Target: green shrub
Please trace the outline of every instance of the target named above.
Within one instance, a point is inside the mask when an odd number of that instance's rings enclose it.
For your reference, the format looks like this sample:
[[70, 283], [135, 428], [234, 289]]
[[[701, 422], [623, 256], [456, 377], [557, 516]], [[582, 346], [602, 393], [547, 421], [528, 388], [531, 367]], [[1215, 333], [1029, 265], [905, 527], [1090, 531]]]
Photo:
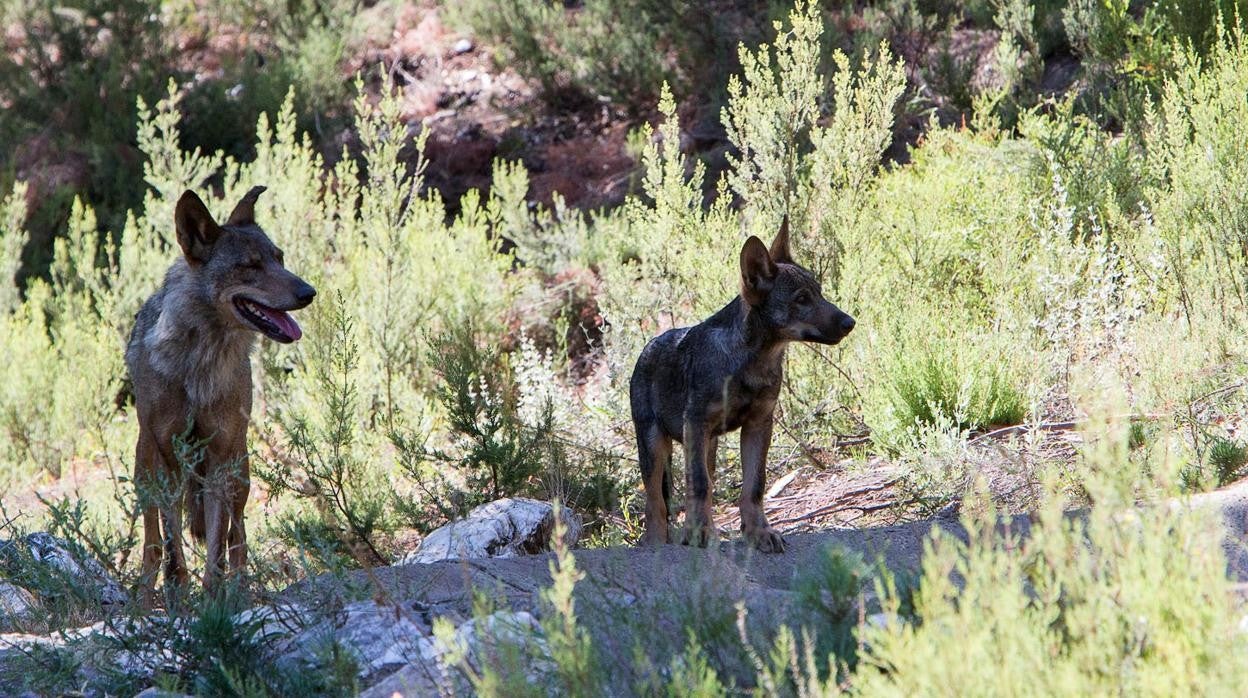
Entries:
[[932, 425], [947, 417], [960, 429], [993, 428], [1021, 423], [1026, 414], [1025, 397], [1008, 361], [993, 361], [987, 358], [994, 352], [990, 344], [980, 345], [973, 343], [965, 350], [965, 338], [949, 338], [924, 348], [905, 349], [895, 361], [892, 377], [895, 398], [893, 404], [897, 419], [904, 424], [922, 423]]
[[686, 83], [693, 67], [715, 62], [713, 52], [717, 45], [715, 13], [711, 4], [698, 0], [684, 0], [674, 3], [653, 0], [625, 0], [621, 2], [587, 0], [574, 7], [551, 0], [477, 0], [450, 5], [453, 19], [467, 26], [485, 42], [504, 48], [506, 64], [512, 65], [522, 74], [538, 82], [547, 100], [556, 103], [576, 103], [602, 95], [631, 107], [653, 101], [664, 81]]
[[[555, 427], [552, 404], [539, 405], [527, 421], [522, 414], [521, 396], [505, 357], [480, 339], [472, 323], [450, 329], [431, 339], [426, 360], [439, 372], [442, 382], [434, 391], [445, 412], [452, 437], [452, 449], [431, 448], [401, 428], [392, 432], [391, 438], [400, 454], [400, 466], [427, 491], [427, 500], [440, 517], [432, 519], [419, 510], [412, 512], [411, 523], [419, 528], [431, 528], [441, 518], [457, 518], [476, 506], [502, 497], [533, 494], [549, 457], [560, 448], [553, 434]], [[453, 476], [436, 466], [450, 466]]]
[[355, 376], [359, 368], [359, 353], [353, 323], [341, 294], [325, 311], [325, 301], [313, 313], [309, 329], [319, 336], [304, 363], [313, 375], [325, 401], [319, 410], [297, 411], [275, 410], [275, 419], [288, 440], [286, 457], [255, 471], [275, 497], [287, 492], [309, 500], [320, 515], [320, 528], [298, 519], [288, 520], [285, 529], [291, 543], [306, 544], [319, 539], [322, 545], [309, 548], [314, 551], [327, 545], [329, 535], [339, 538], [339, 546], [327, 546], [363, 565], [382, 565], [387, 561], [377, 537], [394, 525], [387, 518], [385, 477], [376, 467], [372, 467], [360, 447], [360, 408]]
[[1061, 498], [1048, 498], [1025, 537], [1007, 527], [1002, 533], [993, 511], [963, 518], [971, 532], [968, 543], [939, 534], [928, 549], [914, 606], [921, 623], [890, 623], [863, 634], [868, 647], [854, 686], [872, 695], [964, 695], [970, 693], [1085, 694], [1123, 691], [1150, 694], [1235, 692], [1248, 670], [1248, 655], [1236, 640], [1238, 619], [1216, 521], [1180, 506], [1163, 505], [1136, 510], [1133, 490], [1140, 477], [1129, 462], [1120, 458], [1126, 441], [1112, 431], [1099, 435], [1102, 445], [1089, 457], [1087, 480], [1096, 504], [1085, 517], [1066, 517]]
[[[172, 67], [172, 44], [160, 20], [160, 3], [149, 0], [75, 0], [68, 2], [45, 0], [20, 0], [5, 6], [5, 22], [21, 28], [21, 39], [0, 58], [0, 101], [7, 105], [0, 115], [0, 135], [6, 143], [20, 143], [39, 133], [49, 135], [52, 147], [82, 158], [85, 164], [86, 192], [80, 192], [99, 205], [100, 218], [111, 227], [120, 227], [128, 208], [139, 203], [142, 160], [128, 145], [135, 142], [136, 97], [156, 98]], [[12, 148], [0, 157], [0, 169], [11, 167]], [[31, 259], [41, 272], [49, 259]], [[63, 210], [48, 218], [64, 223]], [[52, 199], [50, 205], [69, 203], [69, 199]], [[41, 236], [52, 232], [40, 229]]]
[[1209, 447], [1208, 456], [1210, 464], [1213, 468], [1218, 486], [1223, 486], [1235, 481], [1243, 475], [1245, 465], [1248, 465], [1248, 448], [1242, 444], [1228, 439], [1218, 439]]

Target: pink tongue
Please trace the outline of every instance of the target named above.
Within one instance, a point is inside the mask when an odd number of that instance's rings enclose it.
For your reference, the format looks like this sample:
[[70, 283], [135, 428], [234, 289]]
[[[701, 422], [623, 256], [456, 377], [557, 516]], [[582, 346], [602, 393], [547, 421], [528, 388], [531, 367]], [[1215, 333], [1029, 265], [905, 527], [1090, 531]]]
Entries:
[[300, 339], [303, 334], [300, 327], [289, 313], [271, 308], [263, 307], [262, 311], [267, 319], [281, 329], [281, 331], [293, 341]]

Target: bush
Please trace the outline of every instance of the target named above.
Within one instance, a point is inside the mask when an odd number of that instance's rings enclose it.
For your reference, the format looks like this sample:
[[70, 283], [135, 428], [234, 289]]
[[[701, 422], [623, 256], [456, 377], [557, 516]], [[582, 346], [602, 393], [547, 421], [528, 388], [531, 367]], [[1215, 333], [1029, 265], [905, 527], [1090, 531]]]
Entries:
[[1066, 517], [1062, 498], [1048, 498], [1025, 537], [1007, 526], [1002, 533], [994, 513], [963, 518], [971, 532], [968, 543], [939, 534], [924, 559], [921, 585], [913, 603], [921, 623], [890, 623], [862, 634], [868, 648], [854, 683], [859, 690], [880, 695], [995, 693], [1083, 694], [1120, 691], [1167, 694], [1232, 692], [1248, 671], [1248, 656], [1234, 639], [1238, 620], [1216, 522], [1186, 509], [1164, 505], [1134, 510], [1133, 488], [1140, 476], [1121, 455], [1126, 436], [1110, 429], [1085, 465], [1095, 505], [1084, 517]]
[[961, 338], [936, 339], [922, 346], [906, 345], [894, 360], [890, 376], [892, 382], [894, 418], [902, 425], [924, 424], [933, 425], [945, 420], [962, 430], [999, 427], [1020, 424], [1026, 415], [1025, 387], [1020, 384], [1015, 363], [990, 343]]
[[[476, 506], [504, 497], [533, 494], [551, 453], [559, 447], [555, 440], [553, 406], [548, 402], [538, 407], [530, 422], [521, 417], [520, 393], [507, 361], [497, 350], [483, 346], [472, 324], [449, 329], [430, 341], [427, 362], [437, 367], [443, 383], [434, 391], [446, 414], [454, 445], [452, 451], [426, 447], [402, 429], [392, 432], [391, 439], [400, 452], [402, 468], [427, 490], [428, 500], [442, 518], [457, 518]], [[412, 524], [419, 528], [429, 528], [435, 520], [413, 511]], [[453, 475], [448, 475], [436, 465], [451, 466]]]
[[465, 25], [487, 43], [505, 48], [505, 64], [514, 65], [519, 73], [537, 81], [547, 101], [572, 105], [602, 95], [629, 107], [653, 102], [663, 82], [690, 84], [693, 69], [701, 72], [717, 62], [715, 52], [717, 44], [715, 12], [711, 4], [700, 0], [684, 0], [674, 3], [651, 0], [626, 0], [622, 2], [587, 0], [572, 6], [552, 0], [477, 0], [451, 5], [452, 18]]
[[[134, 151], [137, 97], [151, 100], [158, 96], [172, 64], [172, 46], [160, 20], [160, 3], [149, 0], [75, 0], [68, 2], [45, 0], [21, 0], [5, 7], [4, 22], [21, 28], [21, 38], [0, 57], [0, 101], [7, 105], [0, 116], [0, 135], [6, 143], [22, 143], [38, 133], [49, 137], [52, 150], [63, 150], [85, 161], [85, 191], [79, 192], [98, 204], [98, 212], [103, 222], [116, 230], [123, 222], [127, 210], [140, 202], [141, 157]], [[0, 168], [11, 169], [14, 150], [6, 149]], [[64, 210], [42, 217], [64, 224]], [[29, 259], [41, 271], [49, 259]], [[49, 205], [66, 204], [68, 199], [53, 199]], [[35, 255], [51, 250], [32, 250]]]
[[[360, 405], [355, 376], [360, 365], [353, 323], [341, 294], [326, 311], [318, 309], [309, 328], [322, 337], [305, 359], [325, 400], [321, 409], [304, 411], [275, 410], [275, 419], [288, 440], [285, 458], [256, 470], [274, 497], [286, 492], [308, 499], [319, 516], [319, 526], [299, 518], [287, 519], [284, 529], [288, 542], [311, 551], [331, 549], [363, 566], [384, 564], [387, 560], [377, 536], [393, 528], [386, 511], [388, 489], [383, 474], [366, 459], [359, 442]], [[321, 562], [332, 569], [338, 566], [323, 558]]]

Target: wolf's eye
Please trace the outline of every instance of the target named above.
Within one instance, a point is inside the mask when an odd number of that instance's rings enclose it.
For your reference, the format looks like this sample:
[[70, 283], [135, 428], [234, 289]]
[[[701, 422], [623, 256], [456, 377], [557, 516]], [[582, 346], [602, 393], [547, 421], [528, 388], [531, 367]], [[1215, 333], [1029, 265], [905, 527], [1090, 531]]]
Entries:
[[797, 293], [795, 297], [795, 302], [802, 305], [808, 305], [811, 301], [811, 297], [808, 291], [802, 290]]
[[259, 258], [254, 258], [248, 260], [243, 266], [248, 269], [255, 270], [263, 270], [263, 261]]

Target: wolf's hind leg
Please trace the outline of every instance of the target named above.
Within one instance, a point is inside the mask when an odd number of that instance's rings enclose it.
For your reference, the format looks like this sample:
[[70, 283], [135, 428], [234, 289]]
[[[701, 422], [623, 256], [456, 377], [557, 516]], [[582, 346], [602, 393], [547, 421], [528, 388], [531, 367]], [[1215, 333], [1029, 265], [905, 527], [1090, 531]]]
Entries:
[[641, 541], [645, 545], [665, 543], [669, 541], [668, 518], [669, 514], [668, 505], [670, 498], [670, 461], [672, 450], [672, 440], [661, 433], [656, 424], [645, 425], [637, 425], [637, 434], [641, 472], [646, 495], [645, 528]]

